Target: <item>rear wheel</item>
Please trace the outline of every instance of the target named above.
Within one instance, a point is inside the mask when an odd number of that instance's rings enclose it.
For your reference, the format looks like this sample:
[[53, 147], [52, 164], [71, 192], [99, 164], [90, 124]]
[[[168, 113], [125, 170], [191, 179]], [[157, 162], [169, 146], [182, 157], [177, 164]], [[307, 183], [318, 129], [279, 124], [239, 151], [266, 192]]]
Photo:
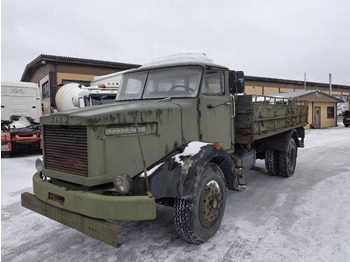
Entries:
[[297, 152], [297, 148], [295, 140], [292, 137], [289, 142], [287, 151], [286, 152], [280, 151], [279, 154], [279, 168], [280, 170], [279, 175], [285, 177], [289, 177], [293, 175], [295, 170], [296, 164]]
[[224, 213], [226, 201], [226, 191], [224, 175], [219, 167], [215, 164], [209, 162], [204, 168], [200, 176], [198, 184], [192, 197], [188, 198], [180, 198], [176, 199], [174, 209], [174, 220], [177, 232], [186, 241], [196, 244], [200, 244], [208, 240], [212, 236], [214, 235], [220, 226]]
[[279, 173], [279, 151], [275, 150], [266, 150], [265, 155], [265, 166], [268, 171], [268, 174], [274, 176], [278, 175]]

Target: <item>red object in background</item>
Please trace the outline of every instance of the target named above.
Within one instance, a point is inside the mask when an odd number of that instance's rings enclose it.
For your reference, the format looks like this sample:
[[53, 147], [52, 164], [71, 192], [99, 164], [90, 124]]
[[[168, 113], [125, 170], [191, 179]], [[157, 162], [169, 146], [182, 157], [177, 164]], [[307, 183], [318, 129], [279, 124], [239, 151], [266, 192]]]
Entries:
[[28, 129], [24, 130], [18, 129], [19, 130], [3, 131], [1, 133], [1, 148], [2, 156], [9, 157], [11, 153], [20, 152], [26, 152], [36, 150], [42, 150], [42, 141], [40, 132], [37, 130], [32, 130]]

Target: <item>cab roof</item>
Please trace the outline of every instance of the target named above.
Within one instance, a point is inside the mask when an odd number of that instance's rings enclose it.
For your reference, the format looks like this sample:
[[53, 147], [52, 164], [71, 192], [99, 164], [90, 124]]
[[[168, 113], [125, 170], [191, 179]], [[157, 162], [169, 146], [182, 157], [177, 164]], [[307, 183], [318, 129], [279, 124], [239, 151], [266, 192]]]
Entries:
[[163, 68], [176, 66], [191, 65], [195, 65], [210, 66], [224, 68], [226, 69], [227, 67], [219, 65], [214, 63], [212, 59], [208, 58], [205, 53], [187, 52], [182, 52], [184, 53], [179, 53], [168, 56], [161, 57], [157, 59], [151, 61], [147, 63], [136, 69], [128, 70], [130, 71], [134, 71], [151, 69], [156, 68]]

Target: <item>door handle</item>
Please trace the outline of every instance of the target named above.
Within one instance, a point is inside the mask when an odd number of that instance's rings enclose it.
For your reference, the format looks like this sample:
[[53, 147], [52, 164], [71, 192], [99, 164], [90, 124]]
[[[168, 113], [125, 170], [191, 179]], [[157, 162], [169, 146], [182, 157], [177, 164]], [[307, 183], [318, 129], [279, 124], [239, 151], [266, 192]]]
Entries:
[[211, 104], [207, 105], [208, 110], [209, 109], [213, 109], [220, 106], [225, 105], [230, 105], [231, 103], [231, 101], [227, 101], [229, 102], [225, 102], [221, 104], [215, 106], [209, 105]]

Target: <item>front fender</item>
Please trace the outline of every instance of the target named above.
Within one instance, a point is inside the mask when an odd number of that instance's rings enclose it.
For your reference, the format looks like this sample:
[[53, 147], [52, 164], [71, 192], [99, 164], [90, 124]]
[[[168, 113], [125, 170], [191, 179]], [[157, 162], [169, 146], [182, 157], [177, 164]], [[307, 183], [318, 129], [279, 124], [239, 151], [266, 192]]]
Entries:
[[207, 163], [213, 163], [217, 164], [222, 171], [225, 177], [226, 182], [226, 186], [230, 189], [235, 189], [237, 184], [236, 180], [234, 164], [231, 158], [227, 152], [221, 147], [218, 149], [211, 144], [207, 144], [206, 146], [201, 147], [200, 151], [196, 154], [190, 157], [185, 159], [184, 163], [185, 163], [182, 167], [182, 177], [181, 182], [178, 187], [179, 197], [192, 197], [194, 191], [195, 193], [195, 188], [198, 184], [203, 169]]
[[221, 169], [224, 174], [227, 186], [230, 189], [235, 189], [237, 185], [235, 173], [234, 164], [228, 153], [222, 148], [217, 149], [213, 144], [194, 141], [182, 147], [174, 154], [150, 170], [149, 180], [151, 192], [156, 199], [163, 198], [189, 197], [193, 196], [194, 189], [198, 183], [202, 169], [207, 163], [211, 162], [217, 164]]

